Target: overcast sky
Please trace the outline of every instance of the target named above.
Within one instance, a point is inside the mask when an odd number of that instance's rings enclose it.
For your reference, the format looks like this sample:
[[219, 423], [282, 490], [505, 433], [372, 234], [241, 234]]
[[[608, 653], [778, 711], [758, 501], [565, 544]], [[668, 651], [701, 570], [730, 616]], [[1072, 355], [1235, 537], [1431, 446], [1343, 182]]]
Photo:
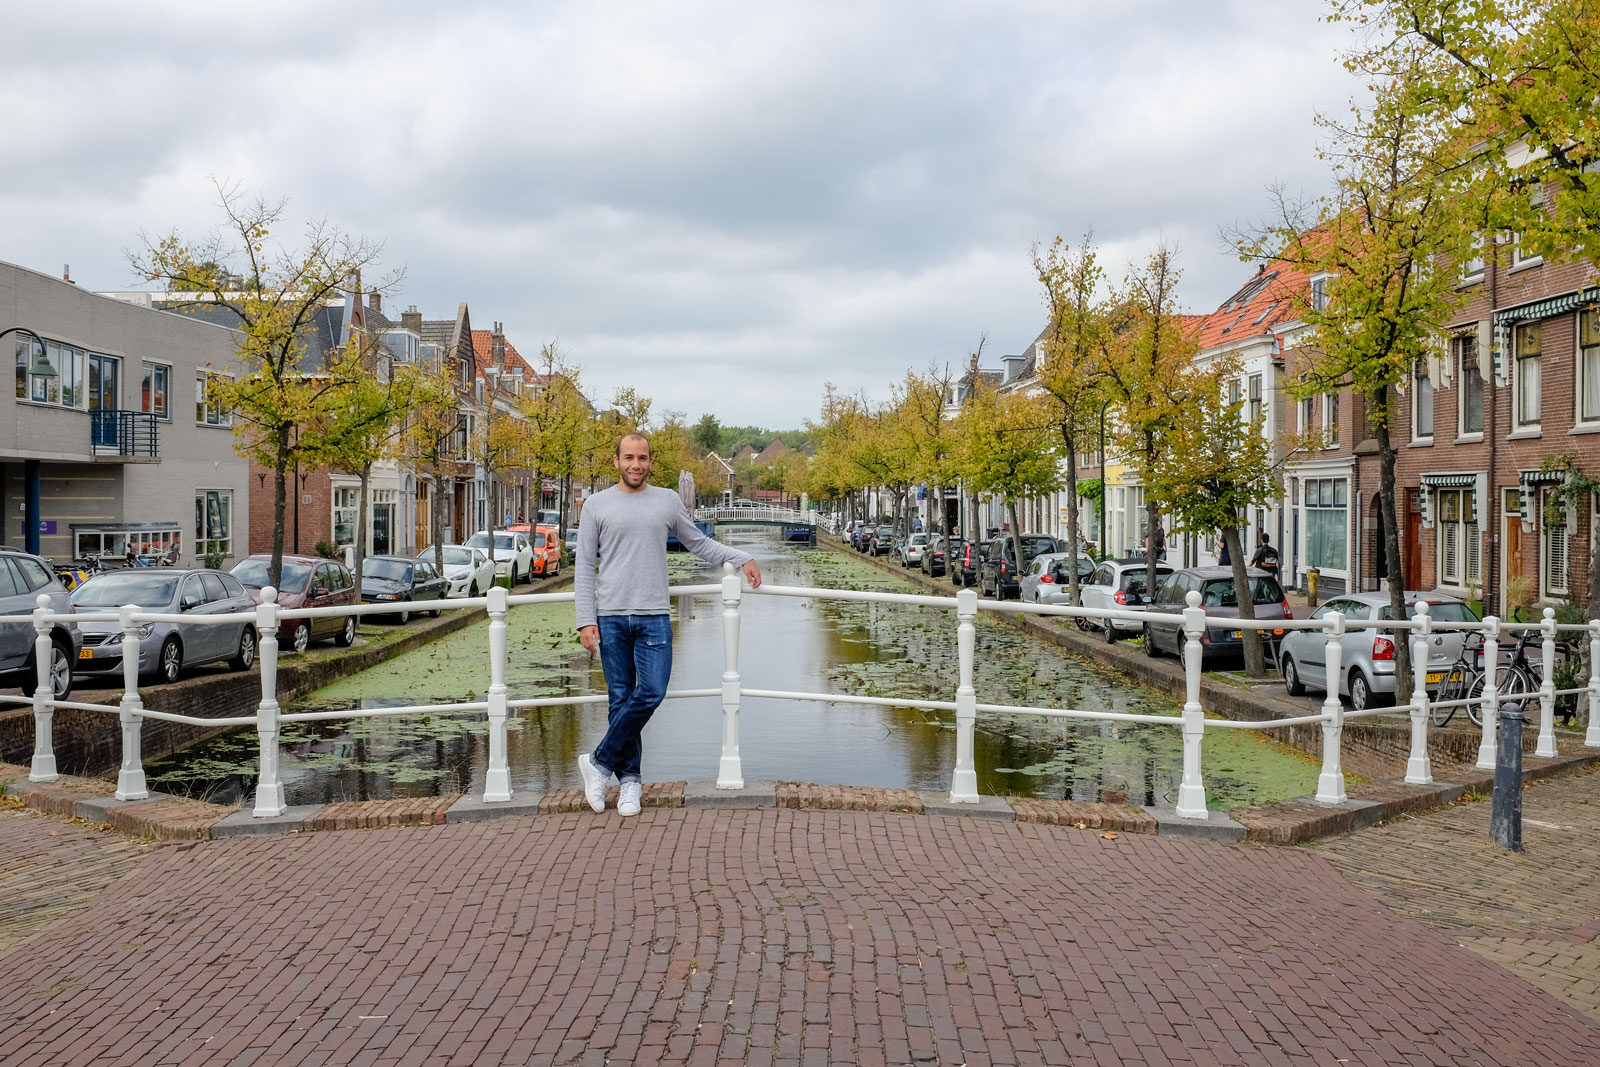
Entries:
[[1217, 226], [1265, 215], [1267, 184], [1324, 192], [1313, 113], [1342, 107], [1357, 88], [1336, 62], [1348, 31], [1323, 24], [1320, 0], [977, 0], [496, 4], [430, 0], [334, 5], [284, 0], [254, 5], [87, 3], [7, 4], [8, 46], [0, 87], [10, 163], [0, 187], [0, 257], [104, 290], [138, 287], [124, 256], [142, 231], [202, 235], [218, 222], [211, 174], [289, 202], [296, 225], [314, 216], [385, 242], [384, 264], [407, 275], [392, 304], [449, 319], [463, 300], [481, 329], [498, 319], [525, 355], [553, 338], [584, 368], [586, 389], [600, 401], [631, 384], [668, 409], [787, 429], [814, 415], [825, 380], [880, 397], [908, 366], [960, 362], [986, 332], [990, 362], [1026, 347], [1043, 323], [1030, 246], [1092, 227], [1115, 272], [1164, 238], [1180, 248], [1187, 310], [1211, 310], [1251, 271], [1220, 245]]

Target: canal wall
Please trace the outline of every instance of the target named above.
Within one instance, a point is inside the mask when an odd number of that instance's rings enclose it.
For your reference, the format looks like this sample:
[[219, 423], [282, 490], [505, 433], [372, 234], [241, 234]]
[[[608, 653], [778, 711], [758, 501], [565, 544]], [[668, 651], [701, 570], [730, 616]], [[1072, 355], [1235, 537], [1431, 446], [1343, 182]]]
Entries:
[[[988, 616], [1043, 640], [1183, 700], [1187, 694], [1183, 665], [1175, 657], [1152, 658], [1144, 654], [1142, 646], [1122, 642], [1107, 646], [1097, 632], [1082, 632], [1045, 617], [1007, 614]], [[1346, 721], [1341, 738], [1341, 762], [1346, 771], [1376, 781], [1404, 773], [1410, 749], [1409, 721]], [[1259, 721], [1313, 714], [1321, 702], [1288, 697], [1278, 682], [1228, 681], [1202, 676], [1201, 701], [1205, 710], [1236, 720]], [[1482, 733], [1461, 716], [1465, 726], [1429, 727], [1428, 753], [1436, 769], [1474, 766]], [[820, 537], [819, 547], [858, 559], [934, 593], [954, 597], [955, 588], [948, 579], [935, 579], [883, 559], [860, 554], [833, 537]], [[1320, 759], [1322, 754], [1322, 732], [1320, 724], [1262, 729], [1262, 733]], [[1523, 737], [1524, 752], [1533, 753], [1537, 743], [1537, 731], [1528, 730]]]
[[[327, 685], [420, 648], [480, 621], [487, 613], [481, 609], [446, 611], [439, 619], [415, 618], [404, 627], [387, 626], [375, 632], [367, 629], [348, 650], [331, 645], [313, 646], [305, 654], [279, 654], [278, 699], [284, 706]], [[204, 718], [223, 718], [253, 715], [261, 698], [259, 664], [248, 671], [232, 672], [220, 667], [204, 667], [175, 684], [141, 687], [143, 705], [153, 710]], [[57, 708], [53, 716], [53, 744], [60, 773], [92, 777], [116, 770], [121, 760], [120, 721], [116, 714]], [[239, 727], [191, 725], [145, 718], [141, 730], [141, 753], [145, 761], [160, 757]], [[34, 716], [30, 706], [8, 705], [0, 713], [0, 763], [29, 765], [34, 748]], [[114, 705], [120, 700], [120, 687], [74, 689], [73, 700]], [[517, 589], [518, 594], [556, 592], [572, 583], [570, 573]]]

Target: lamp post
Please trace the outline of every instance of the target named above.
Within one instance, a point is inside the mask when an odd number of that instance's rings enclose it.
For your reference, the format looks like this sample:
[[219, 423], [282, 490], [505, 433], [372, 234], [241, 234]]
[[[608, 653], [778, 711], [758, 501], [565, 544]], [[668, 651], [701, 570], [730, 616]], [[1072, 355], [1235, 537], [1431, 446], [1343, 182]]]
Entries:
[[1107, 555], [1106, 532], [1106, 516], [1108, 500], [1106, 472], [1106, 456], [1105, 413], [1111, 402], [1109, 399], [1101, 406], [1099, 418], [1100, 460], [1100, 469], [1101, 493], [1099, 511], [1099, 547], [1103, 557]]
[[[41, 478], [40, 460], [24, 460], [24, 491], [26, 522], [24, 535], [26, 552], [36, 556], [40, 554], [40, 534]], [[0, 331], [0, 338], [12, 332], [29, 335], [37, 346], [37, 357], [28, 369], [29, 384], [27, 396], [32, 397], [32, 378], [58, 378], [58, 373], [49, 361], [46, 343], [38, 333], [26, 327], [14, 326]]]

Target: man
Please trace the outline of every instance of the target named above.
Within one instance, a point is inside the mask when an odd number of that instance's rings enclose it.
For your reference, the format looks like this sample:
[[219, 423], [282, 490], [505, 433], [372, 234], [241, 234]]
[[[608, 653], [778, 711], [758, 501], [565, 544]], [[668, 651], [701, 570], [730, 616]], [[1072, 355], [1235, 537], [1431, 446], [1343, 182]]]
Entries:
[[1266, 532], [1262, 532], [1259, 537], [1259, 546], [1250, 561], [1250, 565], [1273, 574], [1277, 573], [1279, 562], [1279, 554], [1276, 548], [1271, 545], [1269, 536]]
[[666, 545], [668, 532], [675, 534], [684, 547], [708, 562], [740, 564], [752, 589], [762, 584], [759, 568], [749, 555], [722, 545], [697, 529], [676, 492], [647, 484], [652, 459], [648, 437], [630, 432], [619, 441], [613, 458], [620, 483], [588, 498], [582, 511], [575, 557], [575, 604], [579, 639], [588, 652], [599, 652], [608, 691], [608, 730], [594, 752], [577, 757], [586, 797], [593, 811], [604, 812], [606, 787], [612, 779], [620, 782], [618, 813], [626, 817], [639, 814], [641, 793], [642, 731], [663, 698], [671, 671], [672, 650]]

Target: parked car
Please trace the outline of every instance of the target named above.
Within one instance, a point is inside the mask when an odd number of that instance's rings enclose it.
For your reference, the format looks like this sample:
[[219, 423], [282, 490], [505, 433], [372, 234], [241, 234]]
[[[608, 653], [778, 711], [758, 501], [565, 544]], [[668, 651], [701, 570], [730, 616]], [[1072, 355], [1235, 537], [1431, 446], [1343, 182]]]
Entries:
[[[53, 611], [69, 614], [72, 608], [68, 590], [44, 559], [9, 547], [0, 546], [0, 616], [30, 615], [40, 594], [48, 596]], [[36, 636], [31, 621], [0, 623], [0, 681], [20, 686], [24, 695], [32, 696], [37, 687]], [[51, 637], [52, 647], [48, 675], [54, 699], [67, 699], [72, 691], [75, 670], [82, 650], [82, 635], [76, 622], [59, 618], [52, 625]]]
[[531, 577], [533, 552], [532, 541], [528, 532], [515, 532], [507, 530], [499, 530], [494, 533], [493, 546], [491, 550], [489, 533], [482, 531], [473, 534], [466, 542], [466, 546], [483, 549], [490, 554], [494, 562], [497, 576], [510, 576], [513, 586]]
[[892, 525], [884, 524], [876, 526], [870, 538], [868, 551], [874, 557], [886, 555], [893, 551], [895, 543], [895, 532]]
[[982, 557], [987, 550], [988, 543], [960, 539], [956, 538], [951, 541], [947, 551], [947, 569], [953, 585], [963, 588], [977, 584], [981, 570]]
[[536, 512], [535, 519], [536, 525], [555, 527], [559, 531], [561, 524], [561, 512], [557, 509], [541, 509]]
[[[140, 626], [138, 673], [146, 678], [165, 683], [177, 681], [184, 667], [225, 660], [235, 670], [247, 670], [257, 659], [257, 637], [251, 618], [256, 603], [234, 576], [215, 571], [167, 569], [128, 570], [105, 573], [82, 584], [72, 594], [74, 609], [85, 612], [112, 610], [129, 603], [149, 611], [199, 618], [214, 615], [238, 615], [238, 620], [220, 624], [147, 622]], [[117, 621], [80, 622], [84, 642], [77, 669], [84, 674], [121, 673], [124, 657], [121, 626]]]
[[945, 575], [947, 570], [947, 545], [950, 541], [945, 535], [936, 533], [929, 536], [929, 540], [920, 562], [920, 568], [927, 576], [937, 578]]
[[[558, 530], [554, 525], [539, 525], [531, 526], [525, 524], [508, 527], [509, 532], [527, 534], [532, 546], [532, 554], [529, 576], [553, 577], [559, 573], [562, 553], [562, 548]], [[669, 545], [676, 541], [669, 534]]]
[[988, 551], [983, 560], [979, 577], [980, 593], [987, 596], [991, 595], [998, 599], [1019, 599], [1021, 592], [1020, 575], [1032, 560], [1039, 555], [1060, 552], [1061, 546], [1055, 537], [1041, 534], [1021, 534], [1024, 555], [1023, 566], [1019, 570], [1014, 557], [1013, 537], [1002, 534], [988, 542]]
[[[435, 568], [432, 560], [384, 555], [365, 557], [362, 564], [361, 599], [362, 604], [394, 604], [398, 609], [393, 616], [399, 624], [405, 625], [414, 611], [420, 614], [424, 609], [412, 608], [413, 604], [444, 600], [450, 583]], [[436, 605], [431, 611], [432, 617], [438, 617], [442, 611]]]
[[[1139, 610], [1151, 602], [1153, 595], [1145, 589], [1148, 577], [1147, 562], [1144, 557], [1131, 557], [1123, 559], [1104, 561], [1096, 567], [1088, 582], [1080, 588], [1081, 605], [1089, 608]], [[1087, 625], [1099, 629], [1106, 643], [1113, 643], [1125, 633], [1142, 631], [1143, 622], [1134, 620], [1116, 619], [1091, 621]], [[1173, 568], [1164, 563], [1157, 563], [1157, 588], [1173, 572]], [[1056, 594], [1045, 599], [1046, 603], [1054, 602]]]
[[[1350, 630], [1340, 639], [1341, 653], [1340, 677], [1334, 681], [1337, 696], [1347, 699], [1356, 711], [1393, 702], [1395, 691], [1395, 633], [1369, 628]], [[1284, 635], [1279, 646], [1279, 670], [1288, 693], [1300, 696], [1309, 686], [1327, 692], [1326, 635], [1316, 630], [1293, 630]], [[1329, 600], [1310, 614], [1311, 619], [1320, 619], [1333, 612], [1342, 612], [1349, 621], [1393, 620], [1388, 592], [1349, 593]], [[1459, 631], [1443, 631], [1431, 634], [1426, 677], [1428, 692], [1435, 692], [1460, 653], [1465, 635]], [[1415, 616], [1415, 604], [1425, 601], [1434, 620], [1451, 622], [1476, 621], [1478, 617], [1461, 599], [1441, 593], [1406, 591], [1407, 618]], [[1408, 641], [1411, 635], [1408, 630], [1402, 634]]]
[[911, 534], [902, 540], [898, 548], [898, 553], [902, 567], [907, 568], [913, 565], [920, 565], [928, 543], [928, 535], [920, 532]]
[[[1165, 614], [1180, 614], [1186, 605], [1186, 593], [1200, 591], [1202, 608], [1209, 617], [1238, 618], [1239, 612], [1231, 567], [1205, 567], [1175, 570], [1161, 585], [1147, 610]], [[1256, 619], [1268, 621], [1292, 619], [1292, 612], [1276, 576], [1252, 567], [1247, 572]], [[1147, 621], [1143, 625], [1146, 655], [1156, 657], [1166, 650], [1180, 655], [1185, 638], [1180, 624]], [[1207, 627], [1201, 637], [1202, 658], [1241, 655], [1243, 648], [1242, 631]], [[1268, 643], [1285, 634], [1283, 629], [1259, 631]]]
[[[351, 572], [340, 562], [316, 557], [284, 555], [282, 559], [282, 570], [276, 603], [285, 610], [347, 606], [357, 604], [357, 592]], [[294, 652], [304, 652], [312, 641], [331, 638], [342, 648], [353, 644], [357, 627], [356, 617], [351, 615], [283, 620], [279, 629], [279, 640]], [[233, 568], [231, 574], [239, 580], [253, 600], [259, 604], [261, 589], [268, 584], [270, 555], [258, 554], [247, 557]]]
[[565, 551], [568, 556], [575, 555], [578, 536], [578, 527], [575, 525], [567, 529], [564, 540], [563, 545]]
[[[1070, 589], [1069, 554], [1062, 552], [1050, 552], [1033, 557], [1020, 581], [1020, 599], [1028, 602], [1043, 603], [1045, 597], [1057, 592]], [[1089, 579], [1094, 570], [1094, 563], [1086, 555], [1078, 554], [1076, 562], [1076, 568], [1080, 586]]]
[[[494, 569], [483, 550], [459, 545], [444, 545], [441, 549], [443, 564], [443, 575], [447, 583], [447, 597], [478, 597], [494, 584]], [[416, 559], [435, 564], [435, 552], [431, 547], [418, 554]]]

